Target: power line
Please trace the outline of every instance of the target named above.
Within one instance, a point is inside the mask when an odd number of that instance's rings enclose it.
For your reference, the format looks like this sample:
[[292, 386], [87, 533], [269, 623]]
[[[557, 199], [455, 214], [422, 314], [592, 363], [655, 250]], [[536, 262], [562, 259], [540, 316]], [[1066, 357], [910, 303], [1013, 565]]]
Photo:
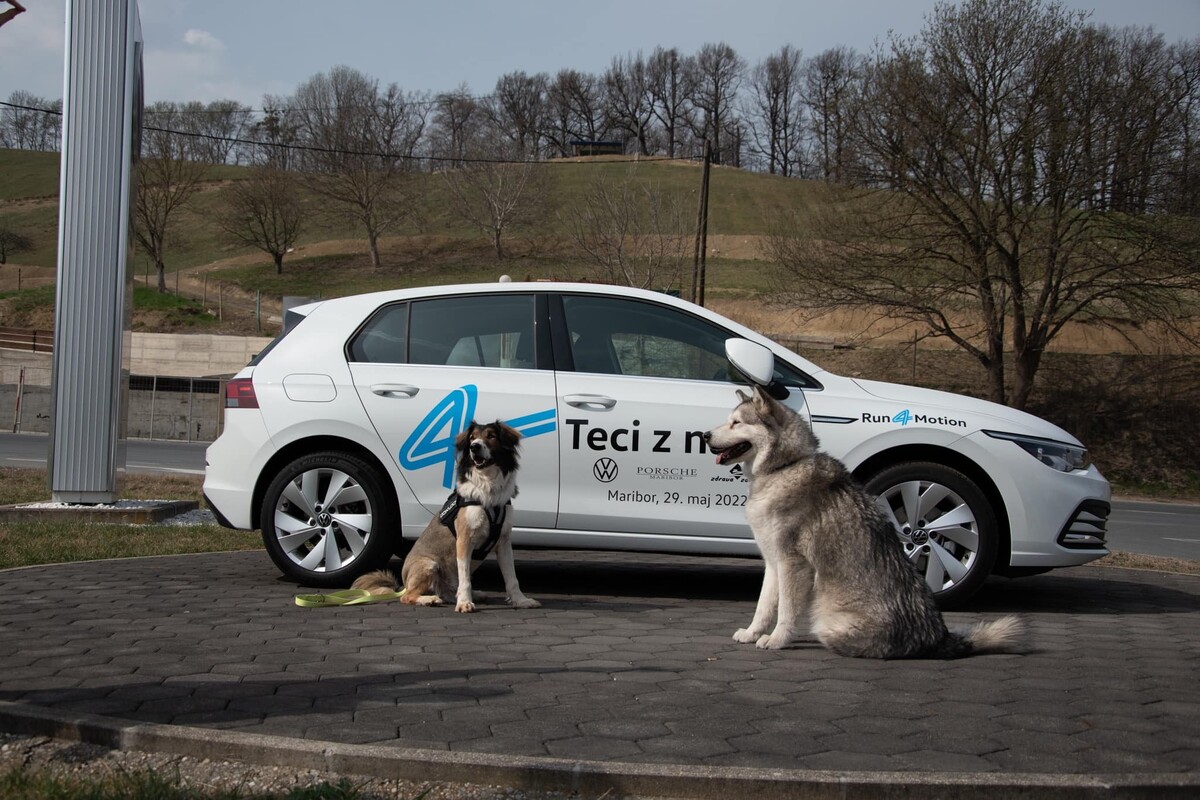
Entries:
[[[408, 154], [322, 147], [309, 145], [269, 142], [212, 134], [163, 128], [155, 126], [143, 125], [142, 130], [214, 141], [272, 149], [397, 160], [431, 163], [515, 165], [544, 165], [551, 166], [563, 163], [585, 165], [615, 163], [629, 163], [628, 158], [592, 159], [585, 162], [571, 161], [565, 162], [541, 160], [533, 160], [474, 158], [463, 158], [448, 156], [421, 156]], [[0, 106], [27, 111], [62, 116], [62, 111], [27, 106], [0, 101]], [[638, 158], [639, 162], [696, 161], [696, 157], [684, 156], [644, 156]]]

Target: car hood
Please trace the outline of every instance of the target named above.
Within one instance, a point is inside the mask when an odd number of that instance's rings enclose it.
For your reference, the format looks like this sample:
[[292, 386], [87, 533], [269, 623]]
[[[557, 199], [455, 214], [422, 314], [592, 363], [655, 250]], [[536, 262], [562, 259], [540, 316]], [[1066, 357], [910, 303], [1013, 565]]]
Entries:
[[1082, 446], [1078, 439], [1060, 427], [1034, 415], [996, 403], [964, 395], [898, 384], [860, 379], [851, 379], [861, 390], [876, 398], [910, 406], [915, 414], [919, 409], [925, 413], [936, 411], [969, 417], [978, 428], [1047, 438]]

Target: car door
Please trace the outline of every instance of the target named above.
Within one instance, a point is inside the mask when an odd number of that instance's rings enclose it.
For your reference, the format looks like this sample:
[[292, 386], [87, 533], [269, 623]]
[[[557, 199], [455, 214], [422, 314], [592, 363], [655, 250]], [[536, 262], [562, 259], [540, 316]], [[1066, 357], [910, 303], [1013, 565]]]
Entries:
[[[731, 333], [710, 321], [671, 306], [618, 297], [580, 294], [562, 297], [562, 313], [574, 369], [558, 372], [559, 443], [562, 467], [559, 528], [584, 531], [637, 532], [674, 536], [750, 538], [744, 515], [749, 485], [742, 465], [718, 466], [701, 435], [723, 422], [737, 401], [736, 390], [746, 386], [732, 374], [723, 348]], [[788, 404], [804, 413], [803, 393], [794, 390]]]
[[382, 307], [366, 322], [349, 344], [347, 354], [356, 390], [372, 422], [420, 504], [429, 513], [437, 512], [455, 484], [455, 437], [473, 421], [504, 421], [521, 432], [519, 496], [514, 505], [521, 527], [553, 527], [557, 516], [559, 455], [555, 414], [555, 375], [548, 362], [539, 370], [534, 294], [483, 294], [432, 298]]

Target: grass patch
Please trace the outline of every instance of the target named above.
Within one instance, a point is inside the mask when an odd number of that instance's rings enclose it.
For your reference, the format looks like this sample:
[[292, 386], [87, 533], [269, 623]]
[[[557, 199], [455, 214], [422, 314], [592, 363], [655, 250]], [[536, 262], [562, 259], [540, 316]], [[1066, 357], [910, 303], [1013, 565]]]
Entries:
[[[142, 316], [134, 321], [133, 330], [186, 332], [218, 332], [222, 323], [198, 301], [168, 292], [160, 294], [155, 287], [135, 285], [133, 292], [133, 312]], [[53, 284], [15, 291], [0, 292], [0, 301], [4, 302], [3, 324], [16, 327], [39, 328], [47, 327], [45, 320], [53, 318], [56, 288]]]
[[18, 291], [0, 292], [0, 300], [6, 300], [10, 314], [27, 314], [54, 308], [56, 288], [53, 284]]
[[0, 175], [4, 175], [4, 180], [0, 182], [0, 201], [30, 198], [56, 197], [59, 189], [59, 173], [60, 155], [56, 152], [42, 152], [0, 148]]
[[200, 302], [170, 292], [161, 293], [155, 288], [135, 284], [133, 296], [133, 311], [150, 315], [151, 323], [135, 321], [134, 330], [146, 329], [156, 331], [168, 330], [180, 332], [198, 332], [217, 331], [222, 325], [216, 316], [208, 312]]
[[[130, 557], [261, 549], [261, 539], [257, 533], [232, 530], [216, 525], [183, 526], [163, 525], [82, 524], [71, 522], [0, 522], [0, 569], [43, 564]], [[124, 499], [168, 499], [201, 500], [202, 477], [137, 473], [128, 475], [120, 497]], [[0, 505], [48, 501], [51, 497], [45, 469], [0, 468]]]

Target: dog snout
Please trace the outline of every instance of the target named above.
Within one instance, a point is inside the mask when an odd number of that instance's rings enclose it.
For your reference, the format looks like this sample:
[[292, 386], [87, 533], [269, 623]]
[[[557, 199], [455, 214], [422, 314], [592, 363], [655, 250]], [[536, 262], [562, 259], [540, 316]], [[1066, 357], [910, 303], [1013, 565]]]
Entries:
[[711, 440], [712, 432], [710, 431], [705, 431], [702, 435], [702, 439], [706, 444]]

